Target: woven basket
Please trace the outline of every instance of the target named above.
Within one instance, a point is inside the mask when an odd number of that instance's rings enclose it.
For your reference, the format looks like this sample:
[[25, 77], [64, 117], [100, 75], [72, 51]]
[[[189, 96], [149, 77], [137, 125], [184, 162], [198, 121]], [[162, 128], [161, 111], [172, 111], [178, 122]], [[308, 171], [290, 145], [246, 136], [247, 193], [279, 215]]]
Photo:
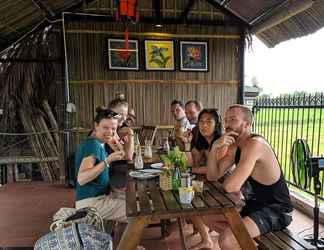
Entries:
[[161, 189], [162, 190], [166, 191], [168, 190], [172, 190], [172, 176], [168, 174], [160, 174], [159, 179], [159, 185]]

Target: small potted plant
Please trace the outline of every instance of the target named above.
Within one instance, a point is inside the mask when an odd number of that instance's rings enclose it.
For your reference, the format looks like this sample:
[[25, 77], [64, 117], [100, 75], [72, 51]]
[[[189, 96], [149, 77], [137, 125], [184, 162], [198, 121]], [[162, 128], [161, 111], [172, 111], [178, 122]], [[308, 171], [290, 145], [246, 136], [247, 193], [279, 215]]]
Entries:
[[177, 191], [181, 184], [181, 173], [179, 172], [186, 172], [187, 168], [187, 158], [185, 153], [180, 151], [179, 147], [175, 147], [174, 149], [168, 152], [168, 154], [164, 155], [161, 156], [161, 159], [165, 166], [163, 171], [160, 175], [160, 186], [162, 190], [168, 190], [172, 189]]

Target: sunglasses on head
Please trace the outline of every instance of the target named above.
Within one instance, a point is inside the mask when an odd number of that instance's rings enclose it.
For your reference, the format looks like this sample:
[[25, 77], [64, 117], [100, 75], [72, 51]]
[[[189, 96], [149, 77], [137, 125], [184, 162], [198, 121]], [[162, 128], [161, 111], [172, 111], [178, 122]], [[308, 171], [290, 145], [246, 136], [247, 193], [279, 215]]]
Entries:
[[113, 111], [109, 109], [105, 109], [107, 110], [103, 110], [104, 114], [105, 117], [107, 118], [120, 119], [121, 117], [121, 115], [116, 112]]

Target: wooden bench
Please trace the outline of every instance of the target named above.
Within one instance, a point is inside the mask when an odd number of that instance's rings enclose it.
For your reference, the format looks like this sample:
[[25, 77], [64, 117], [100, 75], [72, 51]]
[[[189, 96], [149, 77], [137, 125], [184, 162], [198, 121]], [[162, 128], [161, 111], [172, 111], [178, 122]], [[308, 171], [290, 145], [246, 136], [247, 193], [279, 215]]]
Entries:
[[316, 249], [316, 247], [307, 242], [303, 239], [297, 235], [292, 233], [289, 229], [285, 229], [278, 231], [269, 233], [256, 238], [255, 237], [255, 241], [259, 244], [258, 249], [277, 250], [282, 249], [286, 250], [287, 249], [291, 250], [312, 249]]

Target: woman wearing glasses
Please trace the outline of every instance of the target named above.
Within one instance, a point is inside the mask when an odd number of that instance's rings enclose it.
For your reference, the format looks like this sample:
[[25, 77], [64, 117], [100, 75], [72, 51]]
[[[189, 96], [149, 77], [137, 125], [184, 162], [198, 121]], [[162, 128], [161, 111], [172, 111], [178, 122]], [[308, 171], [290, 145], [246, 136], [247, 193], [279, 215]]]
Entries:
[[113, 193], [109, 195], [106, 195], [110, 181], [109, 175], [110, 165], [112, 162], [120, 160], [124, 158], [124, 152], [122, 151], [113, 152], [108, 155], [104, 148], [104, 143], [114, 137], [117, 129], [118, 119], [118, 114], [108, 109], [105, 110], [99, 109], [94, 121], [94, 132], [80, 144], [75, 156], [75, 166], [77, 175], [76, 194], [76, 208], [91, 207], [95, 207], [102, 218], [111, 220], [124, 221], [126, 220], [126, 208], [125, 195], [114, 196]]

